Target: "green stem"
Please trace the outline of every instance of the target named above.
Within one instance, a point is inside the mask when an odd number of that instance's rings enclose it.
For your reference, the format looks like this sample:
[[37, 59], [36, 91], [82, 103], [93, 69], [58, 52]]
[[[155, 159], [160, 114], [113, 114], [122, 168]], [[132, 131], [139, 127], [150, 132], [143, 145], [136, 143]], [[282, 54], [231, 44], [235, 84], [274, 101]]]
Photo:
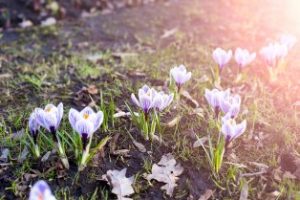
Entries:
[[60, 158], [65, 168], [65, 169], [69, 169], [69, 163], [67, 157], [63, 148], [61, 144], [61, 142], [59, 137], [56, 133], [56, 138], [57, 142], [56, 143], [58, 150]]
[[83, 171], [84, 167], [85, 168], [88, 161], [89, 154], [92, 138], [92, 136], [90, 136], [89, 141], [85, 149], [84, 151], [83, 149], [83, 152], [80, 164], [78, 168], [78, 171]]
[[40, 156], [40, 152], [39, 147], [36, 143], [34, 146], [34, 151], [36, 158], [39, 158]]

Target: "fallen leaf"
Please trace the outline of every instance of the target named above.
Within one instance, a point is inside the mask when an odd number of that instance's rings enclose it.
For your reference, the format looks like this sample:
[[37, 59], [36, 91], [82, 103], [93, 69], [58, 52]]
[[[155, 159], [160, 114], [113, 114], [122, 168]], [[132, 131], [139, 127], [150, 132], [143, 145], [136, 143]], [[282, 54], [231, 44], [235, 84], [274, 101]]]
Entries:
[[177, 116], [170, 121], [165, 125], [170, 128], [171, 128], [177, 125], [178, 124], [182, 117], [179, 115]]
[[41, 26], [43, 27], [55, 25], [56, 23], [56, 19], [54, 17], [50, 17], [41, 22]]
[[103, 55], [104, 54], [99, 53], [97, 54], [89, 54], [84, 56], [86, 60], [90, 61], [91, 62], [96, 63], [100, 60], [102, 59]]
[[128, 156], [128, 153], [131, 151], [128, 149], [121, 149], [117, 150], [114, 150], [116, 151], [112, 152], [113, 155], [117, 155]]
[[0, 74], [0, 80], [3, 79], [7, 79], [12, 77], [12, 75], [8, 73], [3, 73], [5, 74]]
[[213, 191], [211, 189], [207, 189], [203, 195], [202, 194], [198, 200], [207, 200], [213, 195]]
[[6, 148], [1, 151], [0, 161], [7, 162], [8, 161], [8, 157], [9, 153], [10, 152], [8, 148]]
[[113, 57], [123, 59], [127, 57], [135, 57], [139, 55], [136, 53], [121, 52], [115, 52], [113, 53], [112, 54]]
[[48, 160], [51, 154], [51, 151], [49, 151], [41, 158], [41, 162], [44, 162]]
[[[114, 118], [127, 117], [131, 116], [131, 113], [129, 112], [120, 111], [116, 113], [113, 115]], [[134, 113], [135, 116], [139, 116], [139, 113], [135, 112]]]
[[138, 142], [133, 138], [131, 138], [133, 142], [133, 143], [137, 148], [140, 152], [145, 153], [146, 151], [146, 149], [144, 145]]
[[249, 187], [247, 182], [244, 182], [242, 187], [239, 200], [247, 200], [248, 199]]
[[21, 154], [18, 159], [18, 162], [21, 163], [25, 160], [26, 160], [27, 156], [29, 153], [29, 152], [27, 145], [23, 150]]
[[176, 164], [176, 160], [174, 158], [172, 154], [166, 154], [165, 156], [164, 154], [158, 164], [153, 164], [151, 174], [150, 174], [145, 178], [149, 181], [153, 179], [154, 179], [160, 182], [167, 183], [160, 188], [164, 190], [165, 190], [167, 195], [172, 196], [175, 187], [177, 186], [176, 182], [179, 178], [177, 177], [183, 173], [183, 168], [180, 164]]
[[204, 142], [205, 144], [208, 140], [208, 138], [209, 137], [205, 136], [198, 139], [198, 140], [194, 142], [193, 147], [194, 148], [196, 148], [204, 145]]
[[161, 39], [164, 39], [169, 37], [172, 36], [178, 32], [178, 27], [175, 27], [175, 28], [168, 30], [164, 31], [164, 33], [161, 37]]
[[33, 26], [33, 23], [29, 20], [25, 20], [23, 21], [18, 25], [22, 28], [27, 28]]
[[199, 103], [190, 95], [188, 91], [182, 90], [184, 91], [181, 91], [180, 95], [181, 93], [181, 95], [187, 102], [189, 104], [193, 107], [195, 108], [199, 107]]
[[154, 140], [159, 142], [159, 143], [164, 145], [167, 146], [167, 143], [160, 137], [156, 135], [153, 135], [153, 139], [152, 137], [153, 141], [154, 141]]
[[22, 129], [21, 130], [14, 132], [12, 136], [13, 139], [18, 139], [16, 140], [23, 138], [24, 134], [25, 136], [25, 131], [26, 130]]
[[113, 187], [112, 192], [113, 193], [117, 195], [118, 200], [132, 200], [132, 198], [128, 198], [125, 196], [128, 196], [134, 193], [134, 191], [132, 185], [134, 181], [134, 176], [127, 178], [126, 175], [127, 168], [125, 168], [121, 170], [108, 170], [107, 173], [102, 176], [103, 179], [105, 180]]

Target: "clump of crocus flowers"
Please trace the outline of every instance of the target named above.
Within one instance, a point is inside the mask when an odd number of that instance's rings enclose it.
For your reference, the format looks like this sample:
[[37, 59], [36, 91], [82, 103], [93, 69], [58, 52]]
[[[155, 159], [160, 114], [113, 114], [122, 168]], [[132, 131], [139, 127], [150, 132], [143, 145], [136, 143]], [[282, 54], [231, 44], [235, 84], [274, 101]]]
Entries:
[[241, 72], [243, 68], [250, 64], [256, 57], [256, 53], [250, 53], [247, 49], [237, 48], [235, 51], [234, 57], [237, 64], [238, 64], [239, 72]]
[[[69, 164], [67, 156], [66, 156], [64, 144], [61, 141], [60, 137], [58, 133], [58, 129], [63, 116], [63, 105], [61, 102], [57, 107], [52, 104], [48, 104], [44, 109], [40, 108], [36, 108], [30, 115], [28, 124], [29, 128], [29, 132], [33, 140], [32, 139], [34, 146], [33, 150], [34, 154], [37, 158], [40, 157], [40, 153], [38, 141], [39, 131], [42, 126], [47, 132], [51, 134], [54, 141], [57, 147], [62, 163], [66, 169], [69, 169]], [[73, 129], [79, 134], [80, 138], [80, 148], [77, 143], [73, 145], [77, 146], [75, 148], [82, 150], [80, 159], [79, 164], [79, 171], [83, 170], [87, 163], [90, 157], [90, 150], [93, 134], [98, 130], [101, 125], [103, 121], [104, 116], [102, 111], [94, 112], [92, 108], [86, 107], [80, 112], [72, 108], [70, 109], [69, 114], [69, 121]], [[75, 135], [71, 135], [72, 141], [76, 141]], [[105, 137], [105, 144], [108, 139], [110, 137]]]
[[[229, 145], [234, 139], [238, 137], [245, 132], [246, 128], [246, 120], [238, 124], [235, 121], [240, 111], [241, 104], [241, 100], [240, 96], [236, 94], [232, 95], [229, 89], [225, 90], [214, 89], [210, 90], [206, 89], [204, 95], [214, 114], [214, 119], [215, 127], [217, 127], [218, 135], [214, 145], [212, 140], [213, 136], [209, 133], [208, 137], [210, 141], [209, 144], [209, 151], [203, 146], [214, 174], [216, 177], [221, 167], [224, 154]], [[224, 115], [220, 118], [221, 113]], [[208, 153], [212, 151], [214, 153]]]
[[63, 164], [66, 169], [69, 169], [69, 163], [67, 158], [63, 147], [58, 133], [58, 129], [63, 116], [63, 104], [61, 103], [57, 106], [50, 104], [46, 105], [44, 109], [40, 108], [36, 108], [32, 114], [30, 115], [29, 122], [29, 129], [30, 133], [33, 138], [34, 142], [34, 146], [36, 156], [39, 157], [40, 154], [37, 142], [39, 127], [42, 127], [48, 132], [53, 135], [52, 136], [53, 140], [56, 144], [61, 160]]
[[70, 109], [69, 114], [69, 121], [71, 125], [72, 128], [80, 135], [82, 144], [82, 149], [83, 151], [80, 163], [79, 164], [79, 171], [83, 170], [85, 168], [89, 156], [90, 148], [94, 132], [100, 127], [103, 121], [104, 116], [102, 111], [98, 111], [96, 114], [91, 107], [87, 107], [80, 111], [80, 112], [72, 108]]
[[[145, 139], [148, 140], [149, 138], [152, 139], [155, 131], [156, 125], [159, 125], [160, 121], [158, 112], [162, 111], [172, 103], [174, 96], [174, 94], [167, 94], [162, 91], [158, 92], [154, 88], [150, 88], [148, 85], [144, 85], [143, 87], [138, 90], [138, 99], [135, 94], [132, 94], [131, 97], [133, 103], [140, 108], [142, 112], [137, 116], [133, 113], [132, 114], [133, 117], [138, 117], [137, 122], [142, 130]], [[152, 117], [152, 122], [151, 119], [151, 115]]]

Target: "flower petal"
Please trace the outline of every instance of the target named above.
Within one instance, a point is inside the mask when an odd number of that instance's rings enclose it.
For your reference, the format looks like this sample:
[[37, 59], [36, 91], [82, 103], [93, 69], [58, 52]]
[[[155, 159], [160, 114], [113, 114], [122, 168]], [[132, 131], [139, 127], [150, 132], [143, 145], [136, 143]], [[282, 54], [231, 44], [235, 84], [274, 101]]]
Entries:
[[82, 111], [81, 109], [80, 115], [82, 116], [86, 115], [90, 115], [94, 113], [95, 113], [93, 109], [90, 107], [89, 106], [85, 107]]
[[38, 180], [33, 186], [30, 191], [29, 198], [29, 200], [38, 200], [42, 199], [49, 200], [56, 200], [56, 199], [52, 194], [51, 190], [49, 186], [45, 181], [41, 180]]
[[103, 123], [104, 115], [102, 111], [98, 111], [95, 115], [95, 116], [93, 120], [94, 126], [94, 131], [96, 131], [101, 125]]
[[63, 117], [63, 103], [59, 103], [59, 105], [57, 107], [57, 121], [56, 128], [58, 128], [61, 121]]
[[80, 135], [85, 134], [87, 134], [89, 138], [92, 134], [93, 134], [95, 130], [94, 129], [94, 125], [91, 121], [82, 119], [78, 121], [77, 122], [75, 126], [75, 129]]
[[75, 129], [76, 129], [76, 122], [81, 119], [81, 117], [80, 113], [76, 110], [72, 108], [71, 108], [69, 112], [69, 118], [68, 116], [69, 120], [70, 123], [72, 128]]
[[136, 104], [138, 107], [142, 107], [141, 106], [138, 100], [134, 94], [132, 92], [131, 97], [131, 99], [135, 105]]

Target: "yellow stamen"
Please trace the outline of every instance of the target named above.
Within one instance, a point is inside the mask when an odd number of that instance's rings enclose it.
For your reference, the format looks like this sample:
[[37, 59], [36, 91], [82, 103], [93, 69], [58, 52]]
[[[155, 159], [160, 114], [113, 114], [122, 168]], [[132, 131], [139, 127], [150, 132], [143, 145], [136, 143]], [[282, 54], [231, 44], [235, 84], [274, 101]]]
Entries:
[[49, 108], [47, 108], [46, 107], [45, 112], [50, 112], [51, 110], [50, 106]]
[[84, 119], [88, 119], [89, 118], [89, 114], [85, 113], [83, 116]]

